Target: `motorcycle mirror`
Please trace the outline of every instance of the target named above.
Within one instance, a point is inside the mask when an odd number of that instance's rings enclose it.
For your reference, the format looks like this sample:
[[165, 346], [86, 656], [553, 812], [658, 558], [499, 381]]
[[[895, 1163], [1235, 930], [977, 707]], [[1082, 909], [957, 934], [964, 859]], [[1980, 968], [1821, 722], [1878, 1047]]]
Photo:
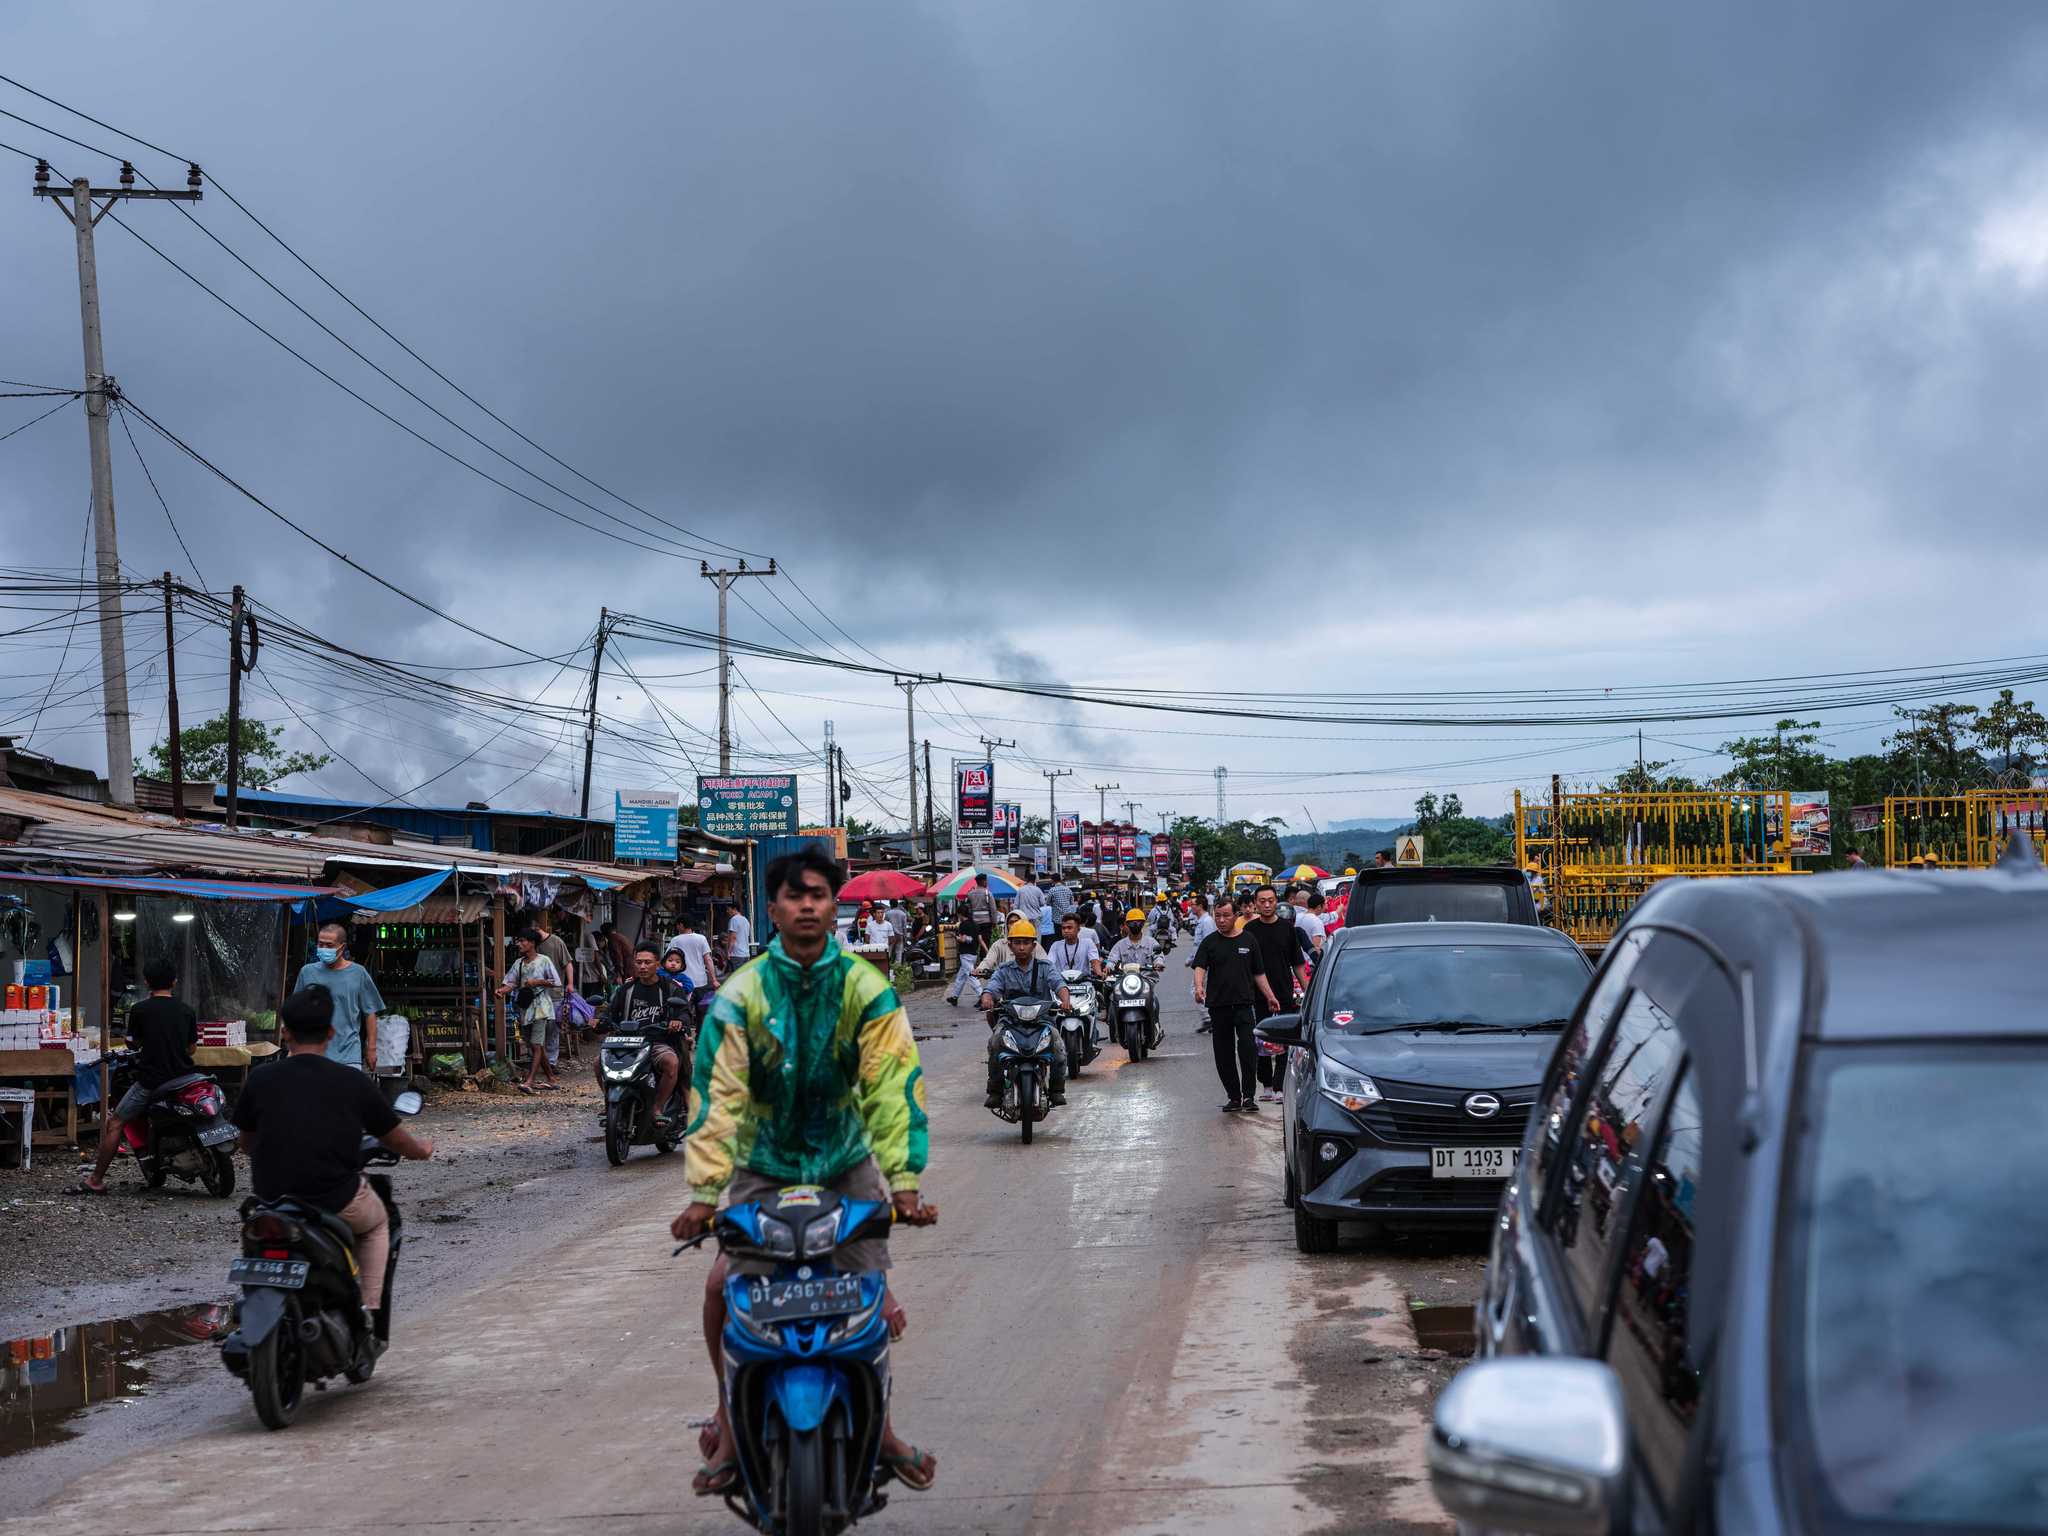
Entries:
[[392, 1102], [393, 1111], [402, 1116], [414, 1116], [421, 1112], [423, 1105], [422, 1095], [416, 1091], [408, 1090], [395, 1096]]

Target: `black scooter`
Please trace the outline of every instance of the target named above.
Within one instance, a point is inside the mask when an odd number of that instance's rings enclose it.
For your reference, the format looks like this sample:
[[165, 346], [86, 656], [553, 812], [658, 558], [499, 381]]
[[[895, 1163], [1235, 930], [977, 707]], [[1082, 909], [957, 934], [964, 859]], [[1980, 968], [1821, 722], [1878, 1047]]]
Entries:
[[1125, 962], [1110, 977], [1110, 995], [1115, 1039], [1124, 1046], [1132, 1061], [1142, 1061], [1159, 1042], [1161, 1034], [1155, 988], [1157, 965]]
[[[356, 1237], [338, 1215], [296, 1200], [246, 1200], [241, 1207], [243, 1257], [231, 1264], [228, 1283], [244, 1287], [234, 1311], [235, 1328], [221, 1344], [222, 1364], [250, 1387], [258, 1419], [270, 1430], [284, 1429], [294, 1420], [308, 1380], [318, 1387], [337, 1373], [353, 1384], [368, 1382], [389, 1339], [393, 1284], [402, 1245], [402, 1222], [388, 1174], [369, 1173], [366, 1180], [386, 1207], [390, 1247], [374, 1332], [366, 1325], [354, 1254]], [[400, 1158], [374, 1138], [363, 1138], [361, 1167], [390, 1166]], [[397, 1095], [391, 1107], [401, 1116], [416, 1115], [423, 1104], [420, 1094], [410, 1090]]]
[[[653, 1145], [661, 1155], [671, 1153], [680, 1140], [687, 1121], [688, 1079], [699, 1027], [693, 1009], [689, 1009], [679, 1031], [670, 1032], [663, 1023], [647, 1027], [642, 1033], [609, 1033], [601, 1041], [599, 1071], [605, 1094], [604, 1131], [606, 1156], [613, 1166], [623, 1165], [635, 1145]], [[676, 1088], [665, 1106], [656, 1106], [657, 1075], [652, 1055], [657, 1041], [676, 1050], [681, 1064]]]
[[1035, 1125], [1051, 1111], [1048, 1099], [1055, 1053], [1065, 1049], [1054, 1024], [1055, 1002], [1040, 1000], [1011, 999], [996, 1006], [990, 1024], [997, 1037], [996, 1067], [1002, 1100], [992, 1113], [1020, 1126], [1023, 1144], [1031, 1144]]

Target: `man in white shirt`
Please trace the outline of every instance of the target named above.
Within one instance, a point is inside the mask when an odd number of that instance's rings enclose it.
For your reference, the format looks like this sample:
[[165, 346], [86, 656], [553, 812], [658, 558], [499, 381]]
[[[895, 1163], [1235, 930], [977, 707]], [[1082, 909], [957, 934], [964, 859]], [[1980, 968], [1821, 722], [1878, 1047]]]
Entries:
[[[1217, 925], [1208, 901], [1199, 891], [1194, 898], [1197, 915], [1192, 932], [1192, 944], [1190, 957], [1186, 963], [1190, 971], [1195, 967], [1194, 952], [1199, 951], [1202, 941], [1210, 934], [1216, 931]], [[1197, 1025], [1197, 1033], [1209, 1032], [1210, 1024], [1205, 1010], [1203, 1020]], [[1199, 1005], [1200, 998], [1196, 991], [1196, 985], [1191, 977], [1191, 993]]]
[[1061, 921], [1058, 935], [1047, 948], [1046, 957], [1057, 971], [1077, 970], [1089, 975], [1102, 975], [1104, 968], [1099, 954], [1096, 934], [1081, 926], [1077, 912], [1069, 912]]
[[1319, 954], [1325, 941], [1324, 926], [1320, 917], [1310, 910], [1310, 888], [1297, 884], [1290, 888], [1288, 895], [1289, 914], [1296, 925], [1306, 936], [1313, 953]]
[[708, 940], [695, 931], [695, 920], [687, 914], [677, 920], [678, 933], [667, 943], [666, 949], [681, 953], [684, 959], [685, 973], [694, 989], [717, 988], [719, 981]]
[[751, 958], [751, 923], [742, 911], [736, 908], [729, 919], [727, 926], [728, 945], [727, 954], [728, 969], [736, 968]]

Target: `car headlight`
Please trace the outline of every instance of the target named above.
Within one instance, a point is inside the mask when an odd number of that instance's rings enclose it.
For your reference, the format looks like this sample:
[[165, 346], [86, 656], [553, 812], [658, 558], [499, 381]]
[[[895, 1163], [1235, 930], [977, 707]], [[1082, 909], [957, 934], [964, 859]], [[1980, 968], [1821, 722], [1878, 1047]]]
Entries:
[[765, 1215], [758, 1216], [759, 1244], [763, 1251], [774, 1257], [794, 1258], [796, 1253], [796, 1242], [794, 1229], [781, 1219]]
[[801, 1256], [806, 1259], [819, 1259], [830, 1255], [838, 1244], [844, 1213], [842, 1207], [814, 1219], [804, 1228], [801, 1245]]
[[1383, 1097], [1376, 1085], [1370, 1078], [1352, 1071], [1324, 1058], [1319, 1061], [1317, 1070], [1318, 1086], [1324, 1096], [1345, 1109], [1355, 1112], [1363, 1110]]

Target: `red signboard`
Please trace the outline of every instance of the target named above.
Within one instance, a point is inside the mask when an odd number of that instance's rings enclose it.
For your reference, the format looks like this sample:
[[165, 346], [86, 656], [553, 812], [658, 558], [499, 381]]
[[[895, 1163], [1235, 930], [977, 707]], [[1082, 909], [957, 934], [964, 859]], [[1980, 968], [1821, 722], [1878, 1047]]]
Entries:
[[1152, 850], [1155, 871], [1165, 873], [1170, 867], [1171, 853], [1171, 841], [1163, 836], [1153, 839]]
[[1196, 861], [1196, 851], [1195, 846], [1191, 841], [1182, 843], [1180, 859], [1182, 869], [1185, 874], [1191, 875]]
[[1118, 835], [1118, 863], [1123, 866], [1131, 866], [1136, 860], [1136, 835], [1134, 827], [1127, 824], [1120, 827]]

